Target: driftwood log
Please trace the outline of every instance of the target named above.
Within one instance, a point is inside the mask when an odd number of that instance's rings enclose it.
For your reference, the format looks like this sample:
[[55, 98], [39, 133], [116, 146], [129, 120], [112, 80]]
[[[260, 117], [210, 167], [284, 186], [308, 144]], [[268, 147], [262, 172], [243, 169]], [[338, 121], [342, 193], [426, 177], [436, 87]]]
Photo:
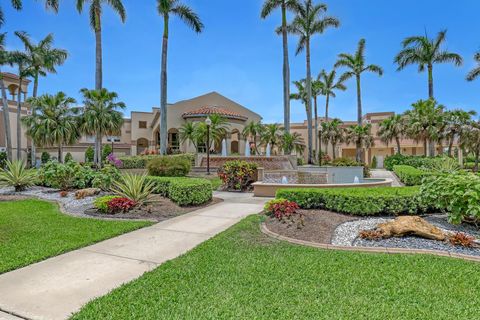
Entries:
[[97, 195], [101, 192], [101, 190], [97, 188], [89, 188], [85, 189], [79, 190], [75, 192], [75, 198], [78, 200], [83, 199], [87, 197], [91, 197]]

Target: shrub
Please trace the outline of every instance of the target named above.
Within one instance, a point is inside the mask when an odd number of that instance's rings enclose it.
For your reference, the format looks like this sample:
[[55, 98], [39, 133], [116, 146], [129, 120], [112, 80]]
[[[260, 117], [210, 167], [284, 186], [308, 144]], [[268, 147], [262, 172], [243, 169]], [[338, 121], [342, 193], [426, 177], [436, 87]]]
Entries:
[[6, 167], [7, 159], [8, 161], [7, 153], [5, 151], [1, 151], [3, 152], [0, 152], [0, 168], [4, 168]]
[[374, 156], [372, 160], [371, 167], [372, 169], [376, 169], [378, 165], [376, 156]]
[[106, 161], [107, 157], [112, 153], [112, 148], [110, 144], [105, 144], [104, 146], [103, 144], [101, 158], [102, 162]]
[[86, 149], [85, 154], [85, 162], [90, 163], [94, 161], [94, 154], [95, 152], [92, 146], [90, 146]]
[[69, 152], [65, 155], [64, 160], [65, 163], [72, 161], [74, 161], [73, 158], [72, 154]]
[[147, 166], [148, 174], [151, 176], [181, 177], [185, 176], [190, 172], [191, 168], [191, 161], [185, 158], [176, 158], [169, 156], [164, 156], [160, 157], [157, 157], [148, 161]]
[[[128, 156], [119, 158], [123, 164], [122, 169], [145, 169], [149, 160], [155, 159], [161, 157], [157, 155], [142, 155], [140, 156]], [[186, 159], [191, 163], [195, 160], [195, 156], [192, 154], [179, 154], [177, 155], [173, 155], [165, 156], [174, 159]]]
[[45, 164], [50, 161], [50, 157], [51, 158], [49, 153], [45, 151], [43, 153], [42, 151], [41, 158], [41, 163], [44, 164]]
[[464, 233], [458, 232], [448, 237], [448, 239], [451, 244], [457, 246], [469, 247], [473, 247], [475, 244], [475, 238]]
[[122, 168], [123, 164], [121, 160], [116, 157], [112, 152], [111, 154], [107, 156], [107, 162], [112, 165], [116, 167], [117, 168]]
[[281, 198], [271, 200], [265, 204], [264, 210], [267, 215], [275, 217], [279, 220], [283, 220], [290, 217], [298, 211], [299, 207], [296, 202], [291, 201]]
[[25, 162], [21, 161], [15, 161], [11, 162], [7, 160], [6, 164], [6, 168], [0, 168], [0, 186], [14, 187], [16, 192], [24, 191], [27, 188], [35, 184], [37, 177], [36, 171], [31, 169], [27, 169]]
[[112, 191], [117, 195], [121, 197], [127, 198], [131, 200], [140, 205], [149, 202], [154, 189], [154, 184], [148, 180], [146, 175], [140, 175], [126, 174], [121, 176], [119, 180], [113, 182]]
[[440, 156], [442, 157], [437, 157], [431, 158], [433, 157], [415, 156], [411, 156], [396, 154], [391, 156], [386, 157], [384, 164], [385, 168], [390, 171], [393, 171], [394, 166], [399, 165], [404, 165], [411, 166], [415, 168], [420, 169], [430, 170], [437, 166], [441, 163], [447, 161], [452, 158]]
[[105, 165], [102, 169], [96, 172], [92, 181], [91, 186], [95, 188], [99, 188], [106, 191], [111, 189], [111, 187], [114, 181], [118, 180], [121, 176], [120, 172], [115, 166], [111, 165]]
[[181, 206], [198, 205], [203, 204], [211, 200], [213, 195], [211, 184], [207, 179], [197, 178], [171, 177], [147, 177], [147, 180], [152, 182], [154, 185], [154, 193], [159, 194], [164, 197], [169, 198], [174, 202]]
[[422, 184], [423, 179], [435, 173], [427, 171], [420, 169], [415, 168], [411, 166], [398, 165], [393, 167], [393, 171], [406, 186], [413, 186]]
[[76, 171], [80, 165], [72, 162], [66, 164], [62, 164], [56, 161], [50, 161], [41, 167], [39, 175], [43, 185], [50, 187], [57, 188], [63, 190], [67, 190], [73, 188], [75, 180]]
[[236, 190], [245, 191], [251, 188], [252, 183], [256, 182], [257, 168], [257, 164], [250, 162], [236, 160], [234, 161], [229, 161], [225, 162], [221, 168], [219, 168], [218, 174], [221, 179], [223, 183], [223, 187], [227, 190]]
[[427, 208], [421, 205], [417, 198], [419, 189], [415, 187], [391, 188], [393, 187], [379, 187], [377, 188], [359, 188], [291, 189], [281, 189], [277, 191], [276, 197], [285, 199], [296, 202], [302, 209], [326, 209], [338, 212], [363, 216], [385, 214], [390, 215], [411, 214], [415, 214], [421, 211], [425, 211]]
[[303, 166], [305, 163], [304, 158], [300, 157], [297, 157], [297, 166]]
[[111, 200], [116, 199], [121, 197], [117, 196], [112, 196], [111, 195], [107, 196], [99, 197], [94, 201], [94, 205], [97, 210], [101, 212], [106, 213], [108, 212], [108, 204]]
[[111, 214], [121, 213], [125, 213], [129, 211], [134, 208], [137, 204], [137, 203], [127, 198], [112, 198], [107, 204], [108, 208], [108, 212]]
[[480, 220], [480, 177], [473, 174], [459, 174], [446, 175], [434, 177], [425, 180], [420, 189], [420, 199], [422, 203], [447, 213], [450, 223], [459, 224], [465, 221], [472, 221], [476, 222]]

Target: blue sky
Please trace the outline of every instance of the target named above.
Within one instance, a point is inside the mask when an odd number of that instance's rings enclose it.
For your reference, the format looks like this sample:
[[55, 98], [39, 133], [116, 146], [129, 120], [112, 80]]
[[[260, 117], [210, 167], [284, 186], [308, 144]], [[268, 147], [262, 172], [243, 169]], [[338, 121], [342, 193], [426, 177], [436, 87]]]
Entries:
[[[467, 73], [474, 65], [473, 54], [480, 49], [480, 37], [475, 36], [480, 28], [480, 22], [477, 18], [480, 2], [476, 0], [461, 0], [454, 3], [447, 0], [399, 0], [395, 1], [375, 0], [334, 0], [325, 2], [329, 8], [329, 14], [338, 17], [343, 25], [338, 29], [332, 29], [312, 40], [312, 69], [315, 75], [323, 68], [331, 69], [339, 52], [353, 52], [360, 38], [367, 38], [367, 62], [381, 65], [386, 73], [382, 78], [368, 74], [363, 77], [363, 96], [364, 112], [392, 111], [403, 112], [415, 101], [427, 96], [427, 74], [419, 74], [414, 66], [398, 73], [392, 59], [400, 48], [400, 42], [406, 36], [422, 34], [426, 31], [433, 37], [439, 30], [448, 29], [447, 49], [462, 54], [465, 60], [463, 66], [444, 65], [434, 66], [436, 100], [450, 108], [462, 108], [480, 111], [480, 82], [469, 83], [464, 80]], [[266, 122], [283, 122], [281, 38], [273, 32], [280, 21], [279, 11], [267, 20], [260, 20], [259, 13], [263, 0], [183, 0], [199, 14], [205, 25], [205, 32], [198, 36], [176, 19], [172, 20], [169, 53], [169, 103], [213, 91], [217, 91], [261, 114]], [[128, 106], [128, 110], [148, 110], [159, 104], [161, 38], [162, 34], [162, 19], [156, 14], [156, 0], [123, 0], [129, 16], [125, 25], [107, 7], [103, 19], [104, 73], [104, 86], [119, 93], [120, 97]], [[12, 32], [18, 30], [27, 31], [37, 41], [51, 32], [55, 34], [56, 46], [67, 49], [71, 55], [65, 65], [58, 69], [58, 73], [41, 80], [40, 93], [52, 93], [60, 90], [80, 100], [79, 88], [94, 86], [94, 35], [89, 26], [87, 13], [80, 15], [76, 12], [73, 0], [63, 0], [58, 16], [45, 11], [40, 1], [24, 0], [24, 10], [18, 13], [2, 0], [7, 21], [2, 30], [8, 32], [7, 44], [9, 49], [21, 49]], [[352, 80], [347, 83], [348, 91], [339, 95], [331, 104], [331, 115], [347, 120], [355, 118], [356, 108], [355, 84]], [[296, 37], [290, 37], [292, 81], [305, 77], [305, 55], [294, 56]], [[303, 121], [305, 117], [304, 107], [296, 102], [292, 102], [292, 121]]]

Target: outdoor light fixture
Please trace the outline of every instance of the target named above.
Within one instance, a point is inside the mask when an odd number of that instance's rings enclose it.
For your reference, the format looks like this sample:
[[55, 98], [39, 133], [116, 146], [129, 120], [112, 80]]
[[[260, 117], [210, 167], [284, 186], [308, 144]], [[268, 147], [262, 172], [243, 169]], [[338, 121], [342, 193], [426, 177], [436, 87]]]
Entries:
[[210, 129], [212, 122], [210, 118], [208, 116], [205, 121], [205, 123], [207, 127], [207, 175], [210, 175]]

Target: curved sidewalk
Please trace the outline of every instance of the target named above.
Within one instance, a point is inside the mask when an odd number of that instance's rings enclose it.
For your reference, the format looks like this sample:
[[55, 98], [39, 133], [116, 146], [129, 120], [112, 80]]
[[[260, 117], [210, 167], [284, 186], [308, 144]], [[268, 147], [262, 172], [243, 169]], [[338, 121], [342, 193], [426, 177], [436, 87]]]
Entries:
[[247, 216], [261, 211], [266, 200], [261, 198], [253, 198], [252, 194], [226, 193], [215, 193], [215, 197], [224, 198], [224, 202], [205, 208], [126, 234], [16, 270], [0, 275], [0, 319], [16, 319], [9, 314], [25, 319], [66, 319], [92, 299], [104, 295], [123, 284], [139, 277], [144, 273], [152, 270], [167, 261], [176, 258], [217, 234], [225, 230]]

